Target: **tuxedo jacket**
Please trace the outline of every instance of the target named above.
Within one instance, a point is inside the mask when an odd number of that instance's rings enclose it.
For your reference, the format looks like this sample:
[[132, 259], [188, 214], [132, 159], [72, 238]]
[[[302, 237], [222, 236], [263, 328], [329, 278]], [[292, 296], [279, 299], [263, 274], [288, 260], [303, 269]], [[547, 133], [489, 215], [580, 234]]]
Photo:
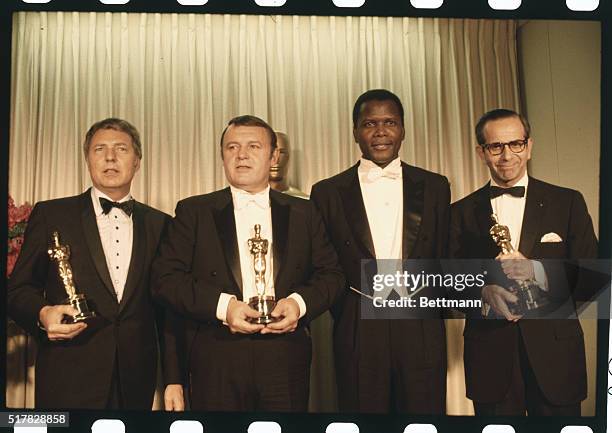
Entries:
[[270, 190], [270, 202], [273, 238], [272, 242], [273, 268], [274, 287], [276, 299], [282, 299], [295, 292], [301, 295], [306, 305], [306, 313], [293, 333], [277, 335], [254, 335], [234, 334], [215, 316], [220, 293], [235, 295], [238, 300], [242, 300], [242, 281], [233, 202], [230, 188], [211, 193], [187, 198], [177, 204], [175, 216], [161, 244], [159, 255], [155, 262], [153, 292], [155, 297], [185, 319], [185, 330], [182, 337], [185, 345], [182, 367], [192, 386], [192, 391], [214, 392], [208, 383], [204, 367], [214, 358], [224, 356], [244, 356], [245, 342], [260, 339], [275, 340], [280, 344], [296, 344], [310, 347], [310, 338], [305, 327], [311, 320], [327, 310], [337, 297], [344, 284], [344, 278], [338, 265], [336, 253], [329, 242], [320, 216], [310, 202]]
[[[365, 293], [370, 290], [366, 287], [362, 287], [361, 274], [362, 259], [375, 259], [374, 246], [358, 177], [358, 163], [344, 172], [315, 184], [312, 189], [311, 198], [321, 213], [347, 279], [347, 284]], [[440, 175], [402, 163], [403, 199], [402, 259], [437, 259], [445, 256], [448, 230], [450, 192], [448, 180]], [[341, 297], [331, 310], [334, 321], [334, 347], [340, 401], [354, 398], [358, 381], [357, 369], [347, 367], [357, 363], [360, 351], [368, 350], [370, 343], [378, 338], [375, 327], [377, 320], [360, 320], [361, 296], [346, 287]], [[406, 336], [405, 342], [414, 348], [415, 359], [407, 360], [415, 368], [430, 368], [434, 366], [445, 378], [446, 366], [446, 350], [444, 325], [442, 320], [413, 320], [392, 320], [393, 327], [402, 327]]]
[[[539, 386], [546, 397], [553, 404], [566, 405], [578, 403], [586, 397], [586, 373], [583, 334], [579, 321], [575, 319], [522, 319], [515, 323], [504, 320], [480, 320], [479, 314], [468, 314], [464, 333], [465, 341], [464, 354], [467, 396], [477, 402], [499, 402], [505, 395], [511, 381], [513, 353], [518, 350], [519, 333], [524, 343], [528, 358]], [[552, 185], [530, 177], [528, 186], [519, 245], [519, 251], [529, 259], [559, 259], [551, 262], [543, 261], [548, 280], [548, 288], [551, 298], [563, 298], [576, 282], [576, 275], [563, 265], [562, 259], [591, 259], [597, 257], [597, 242], [584, 199], [578, 191]], [[494, 259], [500, 251], [488, 232], [493, 225], [488, 184], [452, 205], [449, 249], [451, 257], [470, 259]], [[541, 242], [543, 235], [554, 232], [561, 238], [561, 242]], [[572, 312], [576, 308], [570, 298]]]
[[[103, 409], [108, 401], [112, 376], [116, 360], [123, 400], [127, 409], [151, 409], [156, 381], [158, 349], [156, 330], [156, 315], [149, 289], [149, 271], [163, 230], [169, 216], [136, 201], [133, 213], [133, 244], [129, 268], [122, 301], [118, 302], [111, 280], [99, 234], [90, 189], [80, 195], [37, 203], [32, 211], [21, 252], [8, 284], [7, 303], [8, 315], [23, 328], [38, 338], [35, 399], [37, 408], [76, 408]], [[71, 340], [61, 341], [50, 341], [38, 326], [39, 312], [45, 305], [63, 304], [68, 298], [58, 272], [57, 263], [50, 260], [47, 253], [54, 231], [59, 233], [60, 244], [70, 247], [70, 262], [77, 292], [85, 295], [91, 308], [100, 316], [99, 321]]]

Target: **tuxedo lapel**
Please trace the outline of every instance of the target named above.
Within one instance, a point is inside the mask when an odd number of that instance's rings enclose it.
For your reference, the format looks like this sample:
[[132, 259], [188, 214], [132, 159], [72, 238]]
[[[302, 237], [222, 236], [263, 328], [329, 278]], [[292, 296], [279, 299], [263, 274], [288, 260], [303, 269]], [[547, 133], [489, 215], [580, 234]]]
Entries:
[[541, 222], [544, 208], [545, 197], [539, 183], [536, 179], [529, 178], [529, 183], [527, 189], [526, 203], [523, 217], [519, 247], [519, 251], [526, 257], [531, 257], [531, 252], [534, 246]]
[[492, 216], [493, 212], [489, 194], [490, 183], [488, 183], [478, 191], [474, 212], [480, 233], [481, 233], [483, 239], [486, 239], [487, 250], [483, 252], [483, 258], [496, 257], [500, 251], [500, 249], [495, 243], [490, 234], [490, 230], [494, 223]]
[[81, 195], [81, 222], [85, 239], [97, 272], [104, 285], [113, 298], [117, 301], [117, 297], [109, 273], [105, 256], [100, 237], [91, 197], [91, 189], [89, 189]]
[[277, 192], [270, 190], [270, 197], [271, 213], [273, 240], [273, 279], [276, 292], [277, 298], [281, 297], [276, 288], [278, 288], [278, 277], [280, 269], [282, 266], [288, 237], [289, 223], [290, 206], [280, 202], [277, 196]]
[[143, 267], [146, 250], [146, 235], [143, 209], [141, 208], [140, 203], [135, 203], [132, 216], [133, 232], [133, 236], [131, 256], [129, 268], [122, 298], [119, 309], [121, 311], [131, 295], [133, 294], [140, 279]]
[[236, 231], [236, 227], [233, 204], [230, 189], [226, 187], [225, 192], [219, 208], [213, 210], [213, 217], [215, 222], [216, 230], [220, 240], [226, 262], [231, 271], [238, 294], [241, 292], [242, 284], [240, 262]]
[[424, 181], [414, 181], [410, 175], [410, 170], [407, 165], [402, 163], [403, 195], [403, 215], [402, 238], [402, 258], [407, 259], [414, 255], [414, 248], [421, 225], [424, 206]]
[[342, 202], [346, 219], [355, 239], [356, 239], [363, 251], [368, 253], [366, 258], [375, 258], [375, 251], [367, 217], [367, 215], [359, 182], [357, 171], [357, 164], [351, 170], [349, 183], [339, 188], [339, 192]]

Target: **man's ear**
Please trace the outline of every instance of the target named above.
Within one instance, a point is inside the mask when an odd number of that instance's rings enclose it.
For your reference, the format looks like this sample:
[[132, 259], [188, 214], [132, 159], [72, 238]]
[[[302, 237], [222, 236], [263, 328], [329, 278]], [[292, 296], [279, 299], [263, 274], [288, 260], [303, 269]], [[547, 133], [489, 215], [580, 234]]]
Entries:
[[485, 150], [484, 149], [481, 145], [478, 144], [474, 147], [476, 147], [476, 150], [479, 157], [482, 161], [485, 161], [485, 153], [484, 155]]
[[527, 152], [527, 160], [530, 160], [531, 158], [531, 154], [533, 146], [533, 141], [531, 137], [527, 139], [529, 140], [528, 141], [526, 150]]

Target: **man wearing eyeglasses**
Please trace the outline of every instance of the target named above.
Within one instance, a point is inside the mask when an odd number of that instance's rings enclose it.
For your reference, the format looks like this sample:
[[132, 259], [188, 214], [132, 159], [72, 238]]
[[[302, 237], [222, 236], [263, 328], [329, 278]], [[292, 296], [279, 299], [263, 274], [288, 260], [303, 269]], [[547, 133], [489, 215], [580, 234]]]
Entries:
[[[516, 294], [506, 289], [512, 280], [533, 281], [539, 288], [539, 293], [552, 305], [562, 299], [560, 288], [573, 278], [559, 262], [565, 259], [588, 259], [597, 257], [597, 242], [584, 199], [578, 191], [552, 185], [527, 175], [527, 163], [531, 156], [533, 144], [527, 119], [512, 110], [496, 109], [483, 115], [476, 126], [477, 152], [480, 158], [489, 168], [491, 179], [485, 186], [452, 205], [449, 249], [452, 258], [479, 259], [496, 259], [500, 264], [499, 277], [490, 277], [480, 294], [485, 306], [482, 311], [468, 311], [465, 329], [464, 358], [467, 396], [474, 401], [476, 415], [497, 415], [508, 416], [523, 415], [580, 416], [580, 402], [586, 398], [586, 372], [583, 333], [578, 320], [545, 319], [537, 320], [522, 318], [522, 313], [515, 308], [519, 300]], [[499, 224], [508, 227], [512, 245], [511, 252], [502, 253], [489, 232], [494, 223], [493, 213]], [[481, 320], [482, 314], [499, 320]], [[576, 312], [570, 299], [570, 312]]]

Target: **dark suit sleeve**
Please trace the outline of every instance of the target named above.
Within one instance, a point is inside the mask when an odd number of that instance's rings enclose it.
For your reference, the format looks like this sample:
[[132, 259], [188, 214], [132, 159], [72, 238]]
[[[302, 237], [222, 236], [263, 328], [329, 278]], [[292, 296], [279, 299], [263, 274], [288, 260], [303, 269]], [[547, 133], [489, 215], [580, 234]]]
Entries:
[[329, 221], [326, 214], [325, 216], [326, 209], [327, 211], [328, 206], [325, 206], [323, 195], [323, 189], [320, 182], [312, 186], [310, 197], [310, 200], [314, 205], [319, 212], [325, 222]]
[[573, 301], [586, 301], [592, 298], [607, 282], [608, 276], [582, 266], [590, 260], [597, 258], [598, 246], [592, 222], [584, 199], [581, 193], [573, 190], [570, 205], [568, 228], [566, 237], [567, 247], [567, 260], [564, 264], [558, 260], [543, 260], [542, 263], [547, 275], [550, 294], [553, 298], [566, 298], [571, 291]]
[[598, 250], [598, 246], [591, 218], [588, 212], [584, 198], [580, 192], [575, 191], [572, 201], [570, 215], [571, 220], [568, 229], [569, 256], [573, 259], [593, 259], [597, 257]]
[[450, 222], [450, 184], [445, 176], [440, 184], [437, 196], [436, 209], [436, 215], [438, 219], [437, 230], [437, 258], [444, 258], [448, 257], [449, 224]]
[[27, 226], [21, 251], [12, 274], [8, 281], [7, 294], [7, 313], [15, 322], [29, 333], [36, 336], [40, 334], [38, 326], [39, 311], [47, 304], [44, 295], [44, 288], [48, 270], [50, 264], [47, 252], [48, 247], [47, 230], [43, 207], [38, 203], [33, 209]]
[[320, 214], [313, 203], [309, 203], [310, 217], [310, 225], [308, 229], [311, 234], [311, 257], [312, 273], [307, 282], [293, 289], [301, 295], [306, 305], [307, 310], [303, 320], [309, 322], [328, 309], [336, 302], [345, 284], [345, 278], [339, 266], [336, 252], [329, 240], [327, 233]]
[[152, 294], [157, 301], [172, 308], [176, 313], [201, 321], [217, 321], [216, 314], [216, 309], [220, 294], [226, 291], [219, 287], [215, 287], [198, 280], [193, 276], [192, 269], [199, 264], [194, 263], [194, 250], [197, 233], [196, 210], [194, 205], [189, 206], [182, 201], [177, 204], [174, 218], [170, 224], [168, 230], [161, 243], [159, 253], [153, 263], [152, 270]]
[[[164, 385], [173, 384], [186, 384], [185, 364], [184, 364], [186, 349], [184, 342], [184, 321], [171, 308], [156, 304], [156, 317], [161, 356]], [[161, 238], [165, 237], [171, 218], [164, 214], [163, 227]]]
[[186, 352], [184, 320], [175, 313], [170, 308], [165, 308], [161, 313], [161, 320], [158, 321], [161, 336], [160, 340], [162, 368], [163, 373], [164, 385], [175, 384], [187, 385], [186, 374], [186, 367], [185, 363], [186, 357]]
[[462, 230], [462, 216], [459, 210], [458, 204], [456, 203], [451, 206], [449, 223], [448, 254], [448, 258], [451, 259], [461, 258], [463, 256], [462, 253], [461, 236]]
[[[467, 230], [464, 212], [464, 207], [458, 202], [453, 204], [450, 209], [450, 214], [448, 242], [448, 256], [449, 260], [445, 262], [445, 272], [455, 275], [464, 274], [478, 275], [483, 272], [481, 260], [473, 258], [474, 254], [467, 250], [474, 247], [473, 243], [465, 235]], [[460, 291], [451, 287], [448, 294], [449, 298], [460, 300], [481, 300], [481, 287], [475, 284], [471, 287], [467, 287]], [[481, 318], [481, 308], [469, 308], [458, 308], [456, 309], [474, 318]]]

